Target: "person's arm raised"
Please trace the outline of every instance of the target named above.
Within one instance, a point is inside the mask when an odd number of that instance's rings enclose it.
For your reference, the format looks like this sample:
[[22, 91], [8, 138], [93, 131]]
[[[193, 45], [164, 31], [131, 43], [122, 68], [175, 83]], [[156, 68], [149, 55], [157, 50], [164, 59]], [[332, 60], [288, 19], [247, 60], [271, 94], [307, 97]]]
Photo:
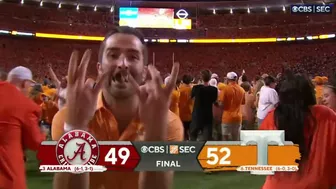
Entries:
[[60, 81], [54, 72], [52, 68], [52, 65], [50, 64], [48, 64], [48, 71], [51, 78], [53, 82], [56, 86], [57, 89], [59, 89], [60, 85]]
[[[78, 52], [74, 51], [71, 56], [69, 63], [68, 73], [67, 100], [67, 110], [65, 114], [65, 123], [68, 127], [68, 130], [73, 130], [77, 129], [82, 130], [87, 130], [89, 122], [94, 115], [96, 108], [96, 104], [99, 93], [108, 72], [114, 69], [114, 68], [109, 69], [104, 73], [98, 76], [98, 78], [96, 82], [91, 79], [87, 79], [85, 82], [87, 70], [91, 55], [91, 50], [86, 50], [83, 56], [79, 65], [78, 64], [79, 57], [78, 56]], [[58, 173], [54, 178], [53, 189], [70, 189], [74, 188], [87, 189], [89, 188], [89, 173], [79, 174], [66, 174]]]
[[[149, 73], [151, 76], [151, 80], [147, 81], [144, 85], [140, 86], [129, 73], [130, 82], [132, 83], [136, 90], [140, 100], [139, 113], [141, 122], [144, 124], [145, 132], [144, 141], [166, 141], [168, 134], [168, 118], [170, 99], [171, 94], [174, 89], [178, 74], [179, 70], [179, 63], [174, 63], [172, 70], [171, 76], [169, 81], [165, 88], [162, 88], [162, 79], [158, 70], [152, 65], [148, 66]], [[172, 188], [173, 176], [173, 171], [163, 172], [146, 171], [140, 173], [139, 182], [139, 189], [167, 189]], [[153, 119], [153, 115], [155, 115], [155, 119]]]

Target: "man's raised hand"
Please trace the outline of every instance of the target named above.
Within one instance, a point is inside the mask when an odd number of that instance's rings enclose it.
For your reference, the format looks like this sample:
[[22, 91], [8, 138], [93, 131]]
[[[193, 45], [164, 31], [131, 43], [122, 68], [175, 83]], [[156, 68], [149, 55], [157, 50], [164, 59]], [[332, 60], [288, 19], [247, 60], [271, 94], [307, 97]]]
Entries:
[[71, 55], [69, 63], [68, 72], [67, 99], [67, 103], [66, 106], [68, 110], [65, 122], [76, 129], [87, 129], [88, 124], [91, 119], [95, 113], [98, 95], [100, 91], [107, 74], [106, 73], [99, 75], [96, 81], [90, 78], [86, 79], [87, 72], [87, 68], [90, 61], [91, 54], [91, 50], [86, 50], [79, 64], [79, 55], [78, 51], [74, 51]]
[[145, 140], [165, 140], [167, 132], [167, 119], [170, 102], [171, 93], [175, 88], [179, 70], [179, 63], [174, 63], [173, 66], [170, 79], [166, 86], [162, 87], [163, 82], [159, 72], [153, 65], [148, 65], [148, 71], [150, 75], [150, 79], [146, 81], [144, 85], [139, 86], [139, 85], [134, 79], [131, 75], [129, 75], [130, 81], [133, 85], [138, 95], [140, 100], [139, 111], [140, 118], [145, 127]]

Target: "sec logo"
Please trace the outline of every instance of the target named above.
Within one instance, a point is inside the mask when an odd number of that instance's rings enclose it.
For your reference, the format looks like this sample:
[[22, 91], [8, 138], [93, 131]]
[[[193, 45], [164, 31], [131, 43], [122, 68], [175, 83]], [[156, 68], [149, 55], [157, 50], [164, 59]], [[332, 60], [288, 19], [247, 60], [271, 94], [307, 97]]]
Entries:
[[60, 165], [94, 165], [97, 163], [99, 156], [99, 146], [97, 140], [89, 133], [85, 131], [81, 130], [75, 130], [68, 132], [61, 137], [57, 144], [56, 149], [56, 156], [58, 161]]

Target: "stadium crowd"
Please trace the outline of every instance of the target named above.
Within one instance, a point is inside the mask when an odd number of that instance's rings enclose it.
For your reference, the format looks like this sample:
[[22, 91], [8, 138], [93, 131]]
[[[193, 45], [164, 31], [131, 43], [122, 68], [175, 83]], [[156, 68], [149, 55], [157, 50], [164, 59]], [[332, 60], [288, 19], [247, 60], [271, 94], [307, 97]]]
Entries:
[[[306, 188], [308, 178], [310, 185], [330, 188], [334, 182], [332, 178], [323, 176], [333, 171], [327, 164], [320, 165], [320, 157], [329, 162], [335, 156], [333, 147], [321, 150], [321, 145], [335, 144], [334, 135], [336, 131], [336, 95], [335, 90], [336, 75], [324, 76], [317, 76], [312, 80], [304, 73], [293, 73], [304, 69], [290, 68], [289, 63], [282, 63], [279, 69], [271, 69], [278, 73], [276, 78], [266, 73], [249, 80], [244, 69], [240, 75], [234, 72], [216, 74], [206, 69], [200, 72], [199, 78], [184, 73], [182, 80], [178, 80], [179, 63], [174, 62], [175, 54], [172, 59], [173, 67], [172, 72], [163, 80], [153, 63], [147, 67], [149, 76], [143, 84], [141, 73], [147, 63], [137, 66], [136, 62], [146, 61], [145, 54], [141, 53], [145, 40], [136, 30], [126, 27], [117, 28], [104, 39], [99, 52], [98, 77], [95, 83], [91, 77], [84, 83], [92, 51], [86, 50], [79, 66], [79, 53], [75, 50], [71, 55], [69, 66], [63, 65], [68, 74], [56, 75], [52, 64], [48, 64], [46, 68], [39, 68], [49, 72], [42, 83], [34, 82], [32, 73], [27, 67], [19, 66], [9, 71], [5, 82], [0, 82], [2, 111], [1, 116], [1, 137], [13, 142], [3, 144], [6, 149], [17, 149], [22, 144], [21, 150], [9, 150], [17, 159], [8, 162], [6, 167], [2, 166], [8, 176], [2, 175], [2, 188], [25, 188], [25, 181], [22, 148], [36, 150], [40, 142], [45, 139], [45, 135], [51, 134], [52, 140], [58, 140], [65, 131], [76, 129], [87, 129], [100, 140], [136, 140], [137, 136], [149, 141], [168, 140], [176, 141], [185, 140], [239, 140], [241, 129], [253, 130], [258, 128], [268, 130], [278, 129], [286, 131], [286, 140], [300, 145], [301, 160], [299, 166], [302, 171], [296, 174], [281, 173], [267, 177], [264, 188], [282, 188], [294, 185], [298, 188]], [[139, 187], [134, 184], [139, 177], [138, 173], [124, 173], [108, 172], [103, 175], [113, 178], [113, 182], [121, 188], [138, 187], [142, 188], [157, 187], [162, 183], [150, 182], [154, 176], [168, 186], [171, 181], [165, 173], [147, 172], [140, 174], [141, 181]], [[55, 177], [54, 188], [64, 188], [68, 182], [87, 187], [88, 181], [84, 173], [80, 178], [66, 173], [57, 173]], [[108, 186], [106, 182], [99, 179], [99, 174], [91, 174], [91, 187]], [[138, 115], [144, 126], [139, 128], [141, 132], [134, 130], [133, 124], [139, 124], [131, 118]], [[25, 136], [22, 141], [18, 138], [22, 135], [13, 125], [21, 125]], [[130, 95], [139, 100], [125, 102], [120, 100]], [[128, 175], [135, 182], [125, 182], [118, 178]], [[13, 110], [18, 104], [26, 104], [20, 113]], [[124, 134], [110, 130], [108, 137], [104, 134], [107, 128], [114, 128]], [[150, 118], [154, 114], [162, 117], [159, 122]], [[40, 120], [41, 134], [38, 130], [37, 120]], [[128, 48], [139, 48], [139, 51], [129, 51]], [[167, 123], [169, 127], [156, 127]], [[12, 157], [7, 155], [1, 156], [3, 163], [5, 157]], [[13, 176], [20, 178], [12, 182]], [[2, 150], [1, 154], [5, 154], [8, 150]], [[303, 180], [299, 175], [306, 174]], [[115, 50], [107, 50], [107, 49], [119, 47]], [[124, 106], [130, 102], [133, 106]], [[14, 118], [8, 121], [9, 116]], [[4, 128], [11, 126], [10, 130]], [[326, 139], [325, 132], [329, 134]], [[317, 162], [319, 169], [315, 168]], [[126, 44], [130, 47], [122, 47]], [[98, 101], [97, 110], [95, 105]], [[309, 176], [313, 173], [314, 177]]]
[[[169, 73], [169, 66], [172, 60], [172, 55], [179, 59], [181, 66], [180, 76], [186, 73], [198, 76], [199, 71], [205, 65], [212, 70], [218, 70], [217, 73], [225, 73], [231, 71], [239, 72], [243, 69], [249, 70], [248, 76], [253, 77], [257, 74], [268, 73], [277, 74], [276, 70], [280, 70], [282, 62], [286, 62], [296, 70], [305, 71], [311, 76], [322, 75], [329, 75], [334, 67], [335, 57], [335, 42], [332, 40], [314, 41], [295, 43], [271, 43], [229, 44], [148, 44], [149, 52], [149, 60], [153, 63], [153, 53], [155, 53], [155, 65], [160, 69], [163, 74]], [[0, 64], [3, 70], [9, 71], [16, 65], [21, 65], [31, 68], [37, 81], [42, 81], [46, 74], [47, 65], [52, 64], [57, 75], [66, 75], [66, 66], [70, 52], [74, 49], [83, 50], [87, 48], [93, 49], [93, 57], [97, 57], [99, 44], [95, 42], [84, 42], [57, 40], [52, 40], [10, 37], [2, 37], [0, 40], [0, 47], [3, 55]], [[95, 66], [97, 59], [92, 59], [88, 72], [91, 77], [96, 77]], [[21, 49], [22, 45], [24, 45], [25, 49]]]
[[[145, 36], [149, 38], [226, 38], [281, 37], [287, 37], [292, 36], [297, 37], [320, 34], [321, 30], [326, 34], [333, 33], [336, 26], [336, 13], [325, 15], [294, 15], [287, 12], [277, 12], [269, 14], [262, 12], [254, 12], [250, 14], [237, 14], [199, 15], [192, 17], [195, 27], [191, 30], [155, 29], [140, 29]], [[78, 35], [103, 36], [108, 30], [108, 29], [117, 25], [117, 12], [102, 11], [82, 10], [77, 11], [75, 10], [40, 7], [7, 3], [3, 3], [0, 7], [0, 29], [37, 32], [69, 34]], [[11, 11], [15, 8], [15, 12]]]
[[[299, 145], [301, 159], [298, 163], [300, 171], [292, 173], [279, 173], [267, 177], [263, 189], [329, 189], [336, 186], [334, 170], [336, 166], [336, 103], [335, 42], [330, 40], [291, 43], [233, 44], [229, 45], [207, 44], [150, 44], [146, 46], [143, 35], [137, 30], [129, 27], [113, 27], [102, 43], [8, 37], [1, 37], [0, 85], [0, 188], [11, 189], [26, 189], [24, 159], [24, 150], [29, 149], [37, 151], [41, 142], [46, 139], [57, 140], [67, 131], [78, 129], [86, 130], [95, 136], [96, 140], [129, 141], [141, 140], [148, 141], [219, 140], [240, 140], [240, 130], [285, 130], [285, 139]], [[253, 37], [269, 35], [301, 35], [332, 31], [335, 27], [335, 16], [326, 16], [327, 21], [308, 17], [291, 17], [278, 14], [270, 17], [264, 15], [244, 16], [229, 15], [219, 22], [224, 28], [220, 30], [212, 20], [217, 16], [205, 16], [200, 18], [200, 27], [208, 29], [207, 36], [236, 37]], [[13, 17], [9, 7], [14, 5], [1, 6], [0, 28], [41, 31], [55, 31], [55, 26], [61, 23], [64, 27], [56, 28], [61, 33], [73, 32], [94, 35], [103, 35], [110, 27], [110, 17], [105, 13], [81, 13], [57, 14], [41, 8], [34, 12], [22, 5]], [[54, 177], [53, 188], [93, 188], [144, 189], [171, 188], [173, 180], [173, 172], [105, 172], [88, 174], [57, 173]], [[102, 22], [95, 25], [91, 25], [96, 19]], [[83, 17], [71, 14], [85, 14]], [[299, 25], [301, 29], [291, 30]], [[162, 35], [154, 32], [150, 35]], [[270, 23], [273, 18], [274, 24]]]

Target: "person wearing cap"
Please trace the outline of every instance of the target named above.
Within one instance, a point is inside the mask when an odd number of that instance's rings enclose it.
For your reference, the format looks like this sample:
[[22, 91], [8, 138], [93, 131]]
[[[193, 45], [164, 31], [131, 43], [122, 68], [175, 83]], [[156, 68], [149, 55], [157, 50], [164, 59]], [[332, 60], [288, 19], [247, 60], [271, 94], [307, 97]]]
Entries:
[[219, 76], [215, 73], [214, 72], [211, 76], [211, 79], [216, 79], [218, 81], [219, 80]]
[[38, 123], [41, 112], [40, 107], [27, 97], [27, 94], [31, 85], [35, 83], [32, 79], [32, 72], [27, 68], [21, 66], [15, 68], [9, 72], [7, 82], [0, 81], [0, 129], [0, 188], [21, 189], [25, 189], [26, 186], [24, 155], [24, 149], [28, 149], [37, 151], [41, 143], [45, 139], [45, 135], [40, 131]]
[[34, 86], [36, 82], [33, 80], [32, 76], [32, 72], [27, 68], [22, 66], [18, 66], [13, 69], [8, 73], [7, 80], [10, 83], [16, 86], [24, 95], [28, 96], [30, 90], [32, 86]]
[[[212, 81], [213, 79], [216, 80], [216, 84], [217, 82], [216, 86], [220, 92], [226, 85], [222, 82], [220, 82], [219, 76], [215, 73], [213, 73], [211, 77], [211, 79], [210, 83], [214, 83], [214, 81]], [[225, 78], [224, 79], [225, 81]]]
[[209, 85], [217, 88], [217, 80], [214, 78], [212, 78], [211, 80], [210, 78]]
[[231, 140], [237, 141], [239, 139], [242, 121], [242, 118], [241, 105], [245, 103], [245, 91], [237, 84], [238, 76], [235, 72], [230, 72], [228, 73], [227, 74], [228, 84], [221, 93], [219, 98], [220, 104], [223, 110], [221, 126], [222, 132], [222, 140], [226, 141], [230, 139], [229, 138], [231, 135]]
[[211, 74], [210, 70], [202, 70], [201, 73], [201, 77], [203, 81], [203, 84], [200, 84], [193, 87], [191, 93], [191, 98], [194, 99], [194, 105], [192, 115], [192, 120], [190, 128], [190, 141], [196, 141], [198, 137], [199, 132], [201, 131], [203, 136], [202, 140], [212, 140], [213, 114], [213, 105], [216, 103], [218, 95], [218, 89], [210, 85], [209, 82], [211, 78]]
[[54, 72], [50, 63], [48, 66], [48, 67], [51, 78], [57, 89], [57, 96], [58, 100], [57, 106], [58, 104], [58, 109], [62, 109], [64, 106], [66, 102], [67, 84], [67, 77], [62, 77], [60, 81]]
[[276, 79], [271, 76], [267, 76], [264, 80], [265, 85], [261, 87], [259, 94], [258, 104], [257, 111], [258, 126], [260, 126], [263, 120], [272, 109], [274, 109], [279, 100], [278, 94], [275, 89], [276, 85]]

